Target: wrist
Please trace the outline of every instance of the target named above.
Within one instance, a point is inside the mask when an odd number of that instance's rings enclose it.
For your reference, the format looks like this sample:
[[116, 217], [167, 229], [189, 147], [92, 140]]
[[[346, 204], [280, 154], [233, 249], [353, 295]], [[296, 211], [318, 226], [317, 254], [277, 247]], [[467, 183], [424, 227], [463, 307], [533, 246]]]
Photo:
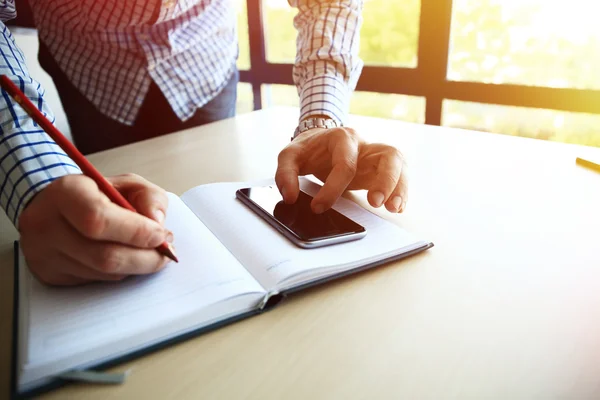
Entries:
[[333, 120], [333, 118], [325, 114], [311, 114], [313, 115], [308, 115], [300, 119], [300, 122], [306, 121], [306, 120], [314, 118], [330, 119]]
[[341, 126], [337, 121], [330, 117], [326, 115], [311, 115], [301, 119], [299, 124], [293, 134], [292, 140], [294, 139], [299, 135], [305, 132], [316, 128], [325, 129], [330, 129]]

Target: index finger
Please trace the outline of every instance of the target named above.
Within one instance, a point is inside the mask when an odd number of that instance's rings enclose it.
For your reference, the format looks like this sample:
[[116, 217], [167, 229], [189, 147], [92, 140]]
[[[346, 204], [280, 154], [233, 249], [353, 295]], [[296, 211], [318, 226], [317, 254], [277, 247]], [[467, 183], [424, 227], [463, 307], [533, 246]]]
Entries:
[[100, 191], [93, 181], [86, 179], [80, 179], [76, 181], [63, 183], [65, 193], [55, 194], [60, 197], [57, 201], [61, 215], [82, 235], [93, 240], [116, 242], [139, 248], [153, 248], [159, 245], [166, 239], [167, 231], [156, 222], [148, 218], [114, 204]]
[[354, 178], [357, 170], [358, 154], [358, 143], [350, 138], [346, 135], [340, 135], [329, 145], [333, 147], [331, 152], [332, 156], [332, 168], [323, 186], [314, 198], [311, 204], [313, 212], [319, 214], [329, 209], [344, 192]]
[[299, 182], [298, 178], [299, 174], [299, 169], [298, 160], [300, 155], [298, 150], [294, 146], [290, 145], [280, 152], [278, 159], [278, 165], [275, 177], [275, 181], [286, 204], [291, 204], [295, 203], [299, 194]]
[[166, 193], [163, 189], [142, 177], [138, 175], [129, 173], [129, 174], [120, 175], [107, 178], [120, 193], [127, 199], [137, 212], [162, 224], [165, 220], [168, 204], [168, 198]]

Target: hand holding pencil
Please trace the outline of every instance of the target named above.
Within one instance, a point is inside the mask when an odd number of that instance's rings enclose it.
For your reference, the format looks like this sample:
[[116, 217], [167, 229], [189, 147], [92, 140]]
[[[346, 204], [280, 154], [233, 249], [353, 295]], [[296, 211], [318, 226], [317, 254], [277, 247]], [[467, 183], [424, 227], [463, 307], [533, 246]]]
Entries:
[[21, 234], [21, 245], [31, 270], [42, 282], [58, 285], [71, 285], [100, 280], [117, 280], [129, 275], [152, 273], [164, 267], [170, 258], [176, 261], [174, 250], [168, 242], [172, 239], [172, 234], [162, 226], [167, 206], [167, 197], [163, 190], [140, 177], [131, 174], [105, 179], [19, 90], [6, 76], [0, 76], [0, 84], [55, 141], [83, 171], [84, 175], [71, 175], [57, 179], [37, 194], [20, 216], [18, 227]]

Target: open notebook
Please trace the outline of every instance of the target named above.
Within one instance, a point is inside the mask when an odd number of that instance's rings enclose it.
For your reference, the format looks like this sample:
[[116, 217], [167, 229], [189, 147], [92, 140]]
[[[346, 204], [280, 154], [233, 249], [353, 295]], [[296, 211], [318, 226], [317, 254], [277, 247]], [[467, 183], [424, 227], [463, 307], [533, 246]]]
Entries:
[[[22, 257], [18, 258], [16, 306], [18, 303], [14, 384], [17, 395], [38, 392], [56, 385], [56, 376], [66, 371], [108, 366], [235, 320], [259, 313], [287, 294], [308, 286], [413, 254], [431, 247], [431, 243], [414, 238], [409, 233], [346, 199], [339, 199], [334, 208], [367, 228], [367, 237], [357, 241], [309, 250], [298, 248], [235, 198], [235, 191], [239, 188], [258, 185], [250, 183], [218, 183], [195, 187], [180, 197], [170, 194], [166, 226], [173, 231], [180, 264], [173, 263], [157, 274], [129, 278], [119, 283], [101, 283], [71, 288], [55, 288], [42, 285], [32, 277]], [[320, 186], [302, 177], [301, 188], [313, 196]], [[273, 184], [272, 180], [259, 185]]]

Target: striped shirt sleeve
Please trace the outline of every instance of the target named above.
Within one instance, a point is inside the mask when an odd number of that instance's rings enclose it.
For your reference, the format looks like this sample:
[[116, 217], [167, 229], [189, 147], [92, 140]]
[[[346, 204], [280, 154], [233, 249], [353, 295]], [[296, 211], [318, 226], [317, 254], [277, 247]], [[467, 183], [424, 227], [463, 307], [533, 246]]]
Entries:
[[[0, 98], [0, 204], [16, 227], [18, 217], [28, 202], [37, 193], [54, 180], [68, 174], [80, 173], [79, 169], [71, 159], [45, 133], [5, 91], [1, 89]], [[16, 45], [13, 37], [6, 26], [0, 21], [0, 74], [8, 76], [45, 115], [54, 123], [54, 117], [43, 98], [44, 92], [40, 85], [29, 76], [23, 54]]]
[[294, 25], [298, 31], [297, 52], [294, 68], [294, 80], [300, 96], [300, 120], [312, 115], [326, 115], [340, 123], [345, 123], [348, 114], [350, 97], [362, 70], [363, 62], [358, 56], [359, 46], [359, 33], [362, 22], [362, 0], [288, 0], [291, 5], [300, 9], [294, 20]]

